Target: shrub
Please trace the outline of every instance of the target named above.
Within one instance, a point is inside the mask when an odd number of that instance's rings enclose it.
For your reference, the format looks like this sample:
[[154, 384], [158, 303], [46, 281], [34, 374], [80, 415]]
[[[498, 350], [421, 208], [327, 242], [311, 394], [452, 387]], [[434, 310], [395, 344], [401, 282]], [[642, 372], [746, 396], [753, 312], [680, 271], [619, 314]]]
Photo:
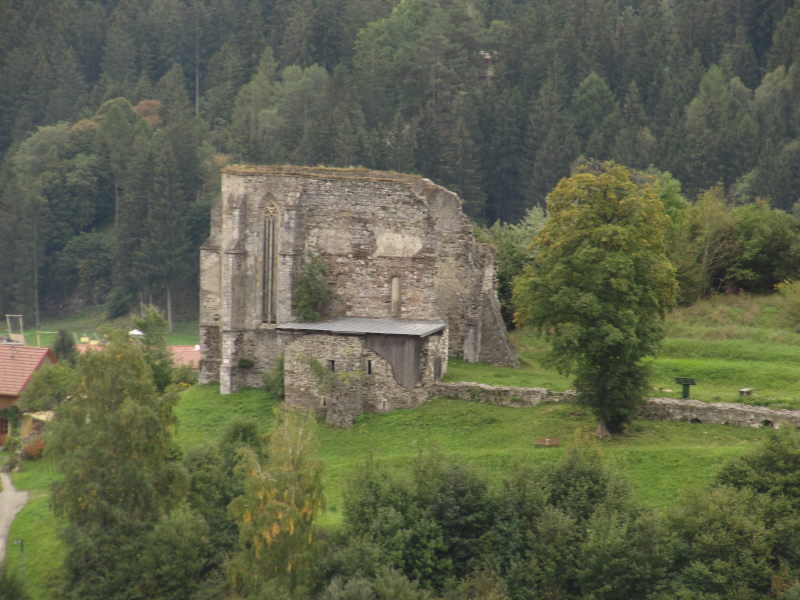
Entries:
[[307, 254], [304, 265], [295, 288], [294, 298], [292, 307], [295, 317], [302, 321], [322, 321], [330, 307], [334, 294], [327, 286], [325, 280], [327, 273], [327, 267], [317, 255]]
[[284, 358], [281, 354], [277, 359], [274, 367], [263, 374], [264, 388], [269, 398], [276, 400], [284, 400]]
[[7, 436], [4, 445], [4, 449], [7, 453], [7, 457], [6, 462], [3, 468], [7, 471], [12, 471], [19, 463], [19, 458], [18, 451], [21, 442], [18, 436], [13, 434]]
[[46, 445], [44, 439], [41, 437], [37, 437], [31, 440], [30, 440], [23, 446], [22, 453], [22, 458], [25, 460], [37, 460], [42, 454]]
[[45, 366], [35, 372], [30, 381], [21, 394], [18, 405], [22, 411], [38, 411], [51, 410], [55, 408], [73, 393], [78, 383], [78, 374], [66, 361], [54, 364]]
[[175, 384], [185, 384], [189, 386], [195, 385], [197, 383], [198, 379], [197, 371], [189, 365], [180, 365], [173, 368], [172, 375], [172, 382]]
[[57, 334], [51, 346], [51, 349], [58, 360], [68, 362], [70, 366], [74, 367], [77, 359], [78, 353], [73, 335], [64, 329], [60, 329]]

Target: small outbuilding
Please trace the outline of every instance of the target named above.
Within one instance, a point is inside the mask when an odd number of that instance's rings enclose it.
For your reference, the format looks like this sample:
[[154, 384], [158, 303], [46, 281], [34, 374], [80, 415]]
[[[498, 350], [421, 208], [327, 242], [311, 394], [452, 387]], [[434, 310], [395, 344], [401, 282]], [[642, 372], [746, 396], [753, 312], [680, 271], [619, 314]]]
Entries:
[[324, 411], [328, 426], [349, 427], [360, 412], [384, 412], [395, 409], [416, 407], [427, 400], [431, 384], [441, 379], [446, 369], [448, 345], [446, 324], [442, 322], [367, 318], [340, 318], [321, 322], [291, 322], [276, 326], [284, 348], [284, 384], [286, 402], [291, 405]]

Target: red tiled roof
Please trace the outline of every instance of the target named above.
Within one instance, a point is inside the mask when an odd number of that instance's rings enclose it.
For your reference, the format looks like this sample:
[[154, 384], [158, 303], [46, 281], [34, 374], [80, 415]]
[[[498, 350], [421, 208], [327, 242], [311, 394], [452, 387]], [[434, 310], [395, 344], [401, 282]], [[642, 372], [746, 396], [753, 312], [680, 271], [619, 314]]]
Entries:
[[[167, 346], [169, 351], [173, 354], [173, 366], [178, 366], [185, 365], [196, 369], [199, 365], [201, 354], [198, 346], [188, 345]], [[89, 350], [101, 350], [105, 347], [101, 344], [91, 345], [79, 342], [76, 346], [78, 351], [82, 354]]]
[[195, 368], [199, 367], [200, 356], [201, 354], [198, 346], [169, 346], [169, 350], [173, 353], [173, 365], [178, 366], [183, 365]]
[[29, 381], [33, 373], [46, 361], [56, 363], [56, 358], [48, 348], [31, 347], [14, 344], [0, 344], [0, 395], [18, 396]]
[[79, 353], [83, 354], [90, 349], [94, 350], [99, 349], [103, 349], [104, 345], [98, 344], [76, 343], [76, 348]]

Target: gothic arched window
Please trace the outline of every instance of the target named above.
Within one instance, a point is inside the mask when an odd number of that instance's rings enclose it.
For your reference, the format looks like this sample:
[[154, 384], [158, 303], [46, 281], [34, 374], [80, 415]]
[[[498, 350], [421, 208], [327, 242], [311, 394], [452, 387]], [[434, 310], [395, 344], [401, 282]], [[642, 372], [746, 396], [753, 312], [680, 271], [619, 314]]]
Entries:
[[263, 261], [262, 294], [263, 301], [262, 312], [262, 318], [265, 323], [276, 323], [277, 287], [278, 261], [278, 219], [277, 212], [270, 207], [266, 212], [264, 220], [263, 245]]

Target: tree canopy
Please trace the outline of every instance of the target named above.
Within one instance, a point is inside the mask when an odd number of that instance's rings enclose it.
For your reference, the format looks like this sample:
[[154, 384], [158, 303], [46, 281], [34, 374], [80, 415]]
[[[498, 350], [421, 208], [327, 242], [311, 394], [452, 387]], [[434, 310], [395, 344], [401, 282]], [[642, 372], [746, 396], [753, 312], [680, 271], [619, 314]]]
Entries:
[[647, 373], [642, 358], [655, 353], [663, 336], [663, 318], [675, 299], [676, 285], [674, 270], [665, 253], [664, 238], [669, 222], [650, 181], [635, 182], [629, 169], [612, 163], [588, 164], [572, 177], [562, 179], [548, 197], [548, 220], [536, 239], [533, 260], [515, 282], [514, 297], [518, 323], [539, 327], [552, 344], [551, 361], [563, 372], [576, 374], [575, 385], [582, 403], [592, 408], [602, 426], [613, 432], [620, 431], [642, 402]]

